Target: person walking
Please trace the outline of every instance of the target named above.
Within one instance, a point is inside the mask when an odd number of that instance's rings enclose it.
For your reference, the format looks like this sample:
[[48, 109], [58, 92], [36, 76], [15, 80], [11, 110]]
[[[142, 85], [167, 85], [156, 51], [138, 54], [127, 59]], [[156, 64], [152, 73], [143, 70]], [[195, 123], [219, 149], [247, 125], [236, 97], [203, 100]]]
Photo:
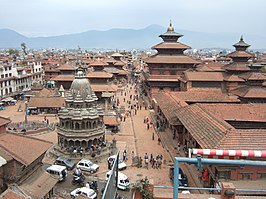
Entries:
[[155, 139], [154, 135], [154, 131], [152, 134], [152, 140], [154, 140]]
[[158, 158], [158, 166], [160, 170], [161, 168], [162, 162], [161, 158]]
[[147, 122], [147, 130], [149, 130], [150, 126], [149, 122], [148, 124]]
[[149, 158], [147, 153], [146, 152], [144, 158], [145, 162], [145, 166], [148, 170], [148, 165], [149, 159], [148, 161]]
[[151, 154], [150, 157], [150, 164], [153, 160], [153, 154]]
[[127, 155], [126, 148], [123, 152], [123, 161], [126, 161], [127, 159]]
[[180, 142], [178, 142], [178, 144], [177, 149], [179, 155], [180, 152]]
[[160, 137], [158, 137], [158, 145], [160, 145], [161, 141]]

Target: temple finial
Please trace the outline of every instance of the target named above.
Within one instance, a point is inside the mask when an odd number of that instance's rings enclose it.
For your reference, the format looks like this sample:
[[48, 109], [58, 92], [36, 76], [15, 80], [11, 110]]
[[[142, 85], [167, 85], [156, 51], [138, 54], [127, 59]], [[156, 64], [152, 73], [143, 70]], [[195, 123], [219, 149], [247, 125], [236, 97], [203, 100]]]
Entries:
[[170, 19], [170, 23], [168, 28], [167, 31], [174, 31], [174, 27], [172, 25], [172, 21]]

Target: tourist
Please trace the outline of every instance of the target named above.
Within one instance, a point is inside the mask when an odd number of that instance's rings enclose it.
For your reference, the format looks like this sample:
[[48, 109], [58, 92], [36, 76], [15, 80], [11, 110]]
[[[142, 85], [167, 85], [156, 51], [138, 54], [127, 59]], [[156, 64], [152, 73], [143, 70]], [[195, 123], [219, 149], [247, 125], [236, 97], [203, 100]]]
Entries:
[[83, 155], [83, 149], [80, 145], [79, 151], [81, 158]]
[[108, 169], [111, 170], [112, 162], [110, 158], [109, 160], [107, 160], [108, 165]]
[[161, 170], [162, 161], [159, 157], [158, 160], [158, 166]]
[[145, 166], [148, 170], [148, 165], [149, 159], [148, 161], [149, 158], [147, 153], [146, 152], [144, 158], [145, 162]]
[[154, 161], [153, 160], [153, 154], [151, 154], [150, 157], [150, 162]]
[[177, 149], [179, 155], [180, 152], [180, 142], [178, 142], [178, 146]]
[[146, 117], [146, 123], [149, 123], [149, 119], [150, 118]]
[[74, 157], [77, 157], [77, 150], [78, 149], [74, 148], [73, 153]]
[[160, 137], [158, 137], [158, 145], [160, 145], [161, 141]]
[[154, 131], [152, 134], [152, 140], [154, 140], [155, 139], [154, 135]]
[[123, 161], [126, 161], [127, 159], [127, 155], [126, 148], [123, 152]]

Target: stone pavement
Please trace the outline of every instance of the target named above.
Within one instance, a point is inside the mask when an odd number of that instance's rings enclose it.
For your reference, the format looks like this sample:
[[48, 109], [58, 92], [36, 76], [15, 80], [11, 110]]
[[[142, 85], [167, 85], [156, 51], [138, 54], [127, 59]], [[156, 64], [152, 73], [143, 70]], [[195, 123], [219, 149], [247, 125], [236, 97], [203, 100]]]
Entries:
[[[160, 143], [160, 146], [157, 141], [158, 137], [152, 126], [148, 131], [147, 128], [146, 123], [144, 123], [144, 117], [149, 116], [149, 110], [145, 110], [145, 108], [141, 103], [143, 102], [140, 100], [139, 105], [142, 105], [142, 110], [138, 109], [136, 113], [134, 109], [131, 110], [127, 101], [131, 102], [130, 106], [138, 101], [133, 99], [133, 95], [138, 95], [132, 85], [128, 85], [122, 93], [118, 92], [116, 95], [116, 99], [119, 99], [120, 105], [125, 107], [126, 111], [131, 112], [131, 116], [126, 117], [125, 122], [123, 118], [120, 124], [120, 132], [113, 135], [106, 135], [108, 141], [115, 137], [117, 141], [117, 145], [120, 150], [120, 157], [124, 149], [126, 149], [128, 156], [127, 165], [132, 165], [131, 154], [133, 150], [136, 157], [137, 156], [141, 156], [143, 160], [146, 152], [150, 156], [151, 152], [154, 156], [158, 155], [162, 155], [164, 160], [165, 164], [162, 164], [162, 169], [153, 169], [150, 164], [148, 169], [144, 168], [144, 160], [143, 163], [143, 167], [139, 168], [132, 166], [124, 171], [122, 172], [129, 176], [129, 178], [133, 183], [143, 178], [148, 177], [148, 179], [152, 179], [155, 185], [160, 185], [171, 186], [172, 184], [168, 176], [169, 167], [172, 163], [170, 156]], [[156, 139], [152, 140], [152, 135], [154, 133]], [[132, 95], [132, 99], [130, 101], [130, 95]]]
[[[118, 147], [120, 144], [120, 151], [126, 149], [129, 155], [133, 151], [138, 156], [143, 157], [146, 152], [150, 155], [151, 154], [162, 154], [164, 158], [164, 162], [163, 169], [159, 172], [153, 169], [149, 169], [148, 171], [144, 168], [139, 168], [133, 167], [129, 170], [131, 174], [126, 174], [132, 178], [130, 179], [138, 180], [146, 176], [150, 179], [153, 179], [155, 185], [167, 186], [171, 186], [173, 185], [169, 178], [169, 169], [174, 163], [174, 157], [180, 156], [185, 157], [185, 153], [181, 150], [179, 154], [177, 152], [177, 139], [173, 139], [173, 136], [169, 129], [167, 130], [159, 132], [151, 126], [147, 131], [147, 124], [143, 122], [145, 117], [149, 117], [150, 122], [151, 118], [150, 109], [145, 110], [145, 106], [142, 102], [142, 98], [138, 100], [139, 105], [142, 105], [142, 110], [138, 109], [135, 116], [135, 110], [131, 111], [131, 116], [126, 118], [125, 122], [121, 121], [121, 131], [115, 135], [115, 136], [118, 141]], [[130, 100], [130, 94], [132, 97], [139, 93], [133, 87], [132, 85], [128, 85], [125, 89], [123, 93], [120, 92], [116, 94], [116, 99], [119, 99], [120, 106], [124, 106], [126, 110], [130, 110], [129, 106], [127, 103], [128, 99], [132, 104], [136, 103], [136, 100]], [[194, 165], [190, 165], [182, 163], [180, 165], [185, 173], [188, 175], [189, 186], [196, 187], [202, 187], [202, 185], [198, 179], [196, 170]], [[159, 192], [172, 192], [172, 190], [166, 189], [160, 189]], [[160, 146], [158, 143], [158, 136], [161, 140]], [[199, 191], [193, 191], [193, 193], [199, 193]], [[152, 138], [154, 133], [154, 141]], [[137, 174], [133, 173], [137, 171]], [[148, 104], [147, 102], [144, 104]], [[182, 146], [180, 147], [182, 150]], [[123, 142], [124, 144], [120, 143]]]

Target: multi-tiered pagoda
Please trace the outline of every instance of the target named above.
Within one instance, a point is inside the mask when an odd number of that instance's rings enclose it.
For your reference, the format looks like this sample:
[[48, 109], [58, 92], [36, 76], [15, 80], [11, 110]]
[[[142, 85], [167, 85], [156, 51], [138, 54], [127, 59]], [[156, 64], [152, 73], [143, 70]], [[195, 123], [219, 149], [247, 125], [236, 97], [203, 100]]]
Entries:
[[228, 74], [237, 75], [241, 73], [250, 71], [250, 68], [248, 67], [248, 63], [247, 63], [250, 58], [254, 57], [255, 56], [251, 53], [246, 51], [247, 49], [250, 45], [244, 42], [243, 38], [241, 35], [240, 41], [232, 46], [236, 47], [235, 48], [235, 51], [226, 56], [232, 58], [232, 62], [225, 66], [224, 68]]
[[250, 69], [248, 65], [248, 60], [255, 56], [251, 53], [246, 51], [247, 49], [250, 45], [244, 42], [243, 38], [241, 35], [240, 41], [232, 46], [236, 47], [234, 52], [228, 54], [227, 57], [229, 57], [233, 60], [231, 62], [223, 67], [223, 69], [225, 69], [224, 79], [225, 89], [228, 91], [238, 88], [240, 86], [245, 84], [245, 80], [238, 75], [240, 75], [246, 73], [250, 71]]
[[189, 69], [195, 68], [195, 67], [199, 62], [188, 56], [184, 54], [184, 50], [190, 49], [190, 47], [182, 43], [178, 42], [178, 39], [184, 35], [175, 32], [171, 22], [170, 23], [167, 32], [159, 36], [164, 40], [160, 43], [151, 48], [158, 51], [158, 53], [152, 56], [148, 57], [145, 61], [148, 66], [148, 70], [144, 74], [144, 92], [148, 95], [149, 99], [153, 93], [157, 93], [161, 90], [165, 90], [176, 91], [180, 90], [180, 81], [179, 79], [183, 72]]

